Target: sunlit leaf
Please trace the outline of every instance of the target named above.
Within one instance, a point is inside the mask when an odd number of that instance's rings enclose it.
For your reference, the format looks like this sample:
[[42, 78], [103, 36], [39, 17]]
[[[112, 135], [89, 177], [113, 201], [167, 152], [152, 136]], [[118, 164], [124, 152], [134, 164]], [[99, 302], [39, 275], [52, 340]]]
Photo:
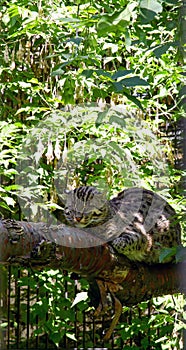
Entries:
[[77, 293], [75, 298], [71, 306], [72, 307], [73, 307], [77, 304], [82, 301], [86, 301], [88, 298], [88, 293], [86, 292], [79, 292], [81, 293]]
[[141, 8], [155, 12], [156, 14], [162, 11], [162, 6], [160, 2], [161, 1], [155, 0], [141, 0], [140, 3], [140, 8], [143, 9]]
[[119, 11], [115, 11], [111, 14], [106, 15], [102, 15], [101, 18], [98, 23], [98, 34], [103, 36], [110, 32], [124, 31], [125, 27], [127, 27], [132, 15], [132, 13], [134, 9], [137, 5], [137, 2], [134, 1], [134, 2], [128, 4], [124, 10]]
[[9, 207], [9, 205], [14, 206], [15, 204], [15, 200], [13, 198], [6, 196], [7, 197], [3, 197], [3, 198], [6, 202]]
[[66, 333], [66, 336], [70, 339], [74, 341], [78, 341], [77, 340], [74, 334], [68, 333]]

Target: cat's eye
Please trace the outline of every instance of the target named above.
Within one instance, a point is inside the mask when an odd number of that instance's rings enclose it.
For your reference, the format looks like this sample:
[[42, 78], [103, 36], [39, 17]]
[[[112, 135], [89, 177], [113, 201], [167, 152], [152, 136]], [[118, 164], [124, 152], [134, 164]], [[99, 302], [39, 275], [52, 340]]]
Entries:
[[103, 213], [102, 212], [100, 209], [96, 208], [95, 210], [94, 208], [94, 213], [98, 215]]
[[68, 209], [65, 209], [65, 215], [71, 215], [72, 213], [72, 211]]

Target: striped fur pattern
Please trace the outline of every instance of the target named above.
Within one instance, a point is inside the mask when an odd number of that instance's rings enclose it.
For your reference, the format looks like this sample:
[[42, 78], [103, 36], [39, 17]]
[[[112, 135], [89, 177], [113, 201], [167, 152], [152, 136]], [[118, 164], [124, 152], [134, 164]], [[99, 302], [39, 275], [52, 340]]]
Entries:
[[[111, 242], [114, 249], [120, 254], [126, 255], [130, 260], [137, 261], [142, 261], [148, 264], [154, 264], [159, 263], [159, 258], [163, 249], [170, 248], [181, 244], [181, 229], [175, 210], [160, 196], [152, 191], [140, 188], [132, 188], [123, 191], [110, 201], [110, 205], [115, 208], [115, 212], [121, 212], [126, 219], [127, 217], [127, 223], [122, 234]], [[174, 256], [165, 259], [164, 263], [174, 260]]]
[[108, 201], [106, 200], [104, 195], [98, 191], [95, 187], [89, 186], [82, 186], [75, 189], [67, 194], [66, 204], [64, 212], [66, 220], [70, 225], [78, 227], [85, 227], [96, 226], [101, 224], [108, 220], [110, 216], [110, 206]]
[[[82, 186], [68, 193], [65, 210], [65, 216], [68, 224], [78, 227], [91, 227], [100, 225], [112, 218], [117, 224], [118, 217], [122, 218], [122, 225], [123, 231], [121, 235], [110, 242], [109, 243], [116, 252], [126, 256], [133, 261], [145, 262], [148, 264], [154, 264], [159, 263], [159, 257], [162, 249], [177, 246], [181, 244], [181, 231], [180, 226], [177, 220], [175, 210], [161, 197], [152, 191], [140, 188], [133, 188], [122, 191], [118, 196], [110, 200], [106, 200], [105, 196], [94, 187], [90, 186]], [[169, 262], [175, 258], [171, 256], [163, 262]]]

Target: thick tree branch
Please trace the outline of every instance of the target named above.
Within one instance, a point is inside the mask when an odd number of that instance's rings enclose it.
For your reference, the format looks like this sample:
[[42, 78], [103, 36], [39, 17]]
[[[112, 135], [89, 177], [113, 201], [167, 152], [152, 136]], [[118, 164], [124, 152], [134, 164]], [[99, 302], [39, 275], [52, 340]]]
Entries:
[[90, 233], [86, 232], [86, 237], [82, 230], [64, 225], [52, 226], [49, 227], [42, 223], [36, 223], [18, 222], [11, 220], [2, 220], [0, 223], [0, 262], [4, 264], [18, 263], [25, 266], [32, 266], [40, 269], [45, 267], [66, 269], [66, 270], [75, 272], [90, 279], [94, 279], [102, 281], [115, 286], [115, 291], [121, 302], [126, 305], [131, 305], [158, 295], [169, 294], [177, 292], [184, 292], [186, 289], [185, 283], [186, 261], [178, 264], [161, 264], [153, 266], [142, 264], [134, 265], [128, 260], [112, 251], [108, 243]]

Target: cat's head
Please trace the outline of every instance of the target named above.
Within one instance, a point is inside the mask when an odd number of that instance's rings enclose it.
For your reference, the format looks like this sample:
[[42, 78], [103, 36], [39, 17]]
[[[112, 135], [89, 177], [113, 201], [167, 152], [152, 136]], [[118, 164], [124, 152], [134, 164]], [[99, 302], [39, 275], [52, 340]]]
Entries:
[[96, 226], [105, 222], [108, 216], [109, 210], [109, 205], [105, 195], [97, 190], [95, 187], [89, 186], [82, 186], [70, 191], [66, 191], [65, 199], [65, 203], [64, 214], [67, 221], [71, 226], [81, 227]]

